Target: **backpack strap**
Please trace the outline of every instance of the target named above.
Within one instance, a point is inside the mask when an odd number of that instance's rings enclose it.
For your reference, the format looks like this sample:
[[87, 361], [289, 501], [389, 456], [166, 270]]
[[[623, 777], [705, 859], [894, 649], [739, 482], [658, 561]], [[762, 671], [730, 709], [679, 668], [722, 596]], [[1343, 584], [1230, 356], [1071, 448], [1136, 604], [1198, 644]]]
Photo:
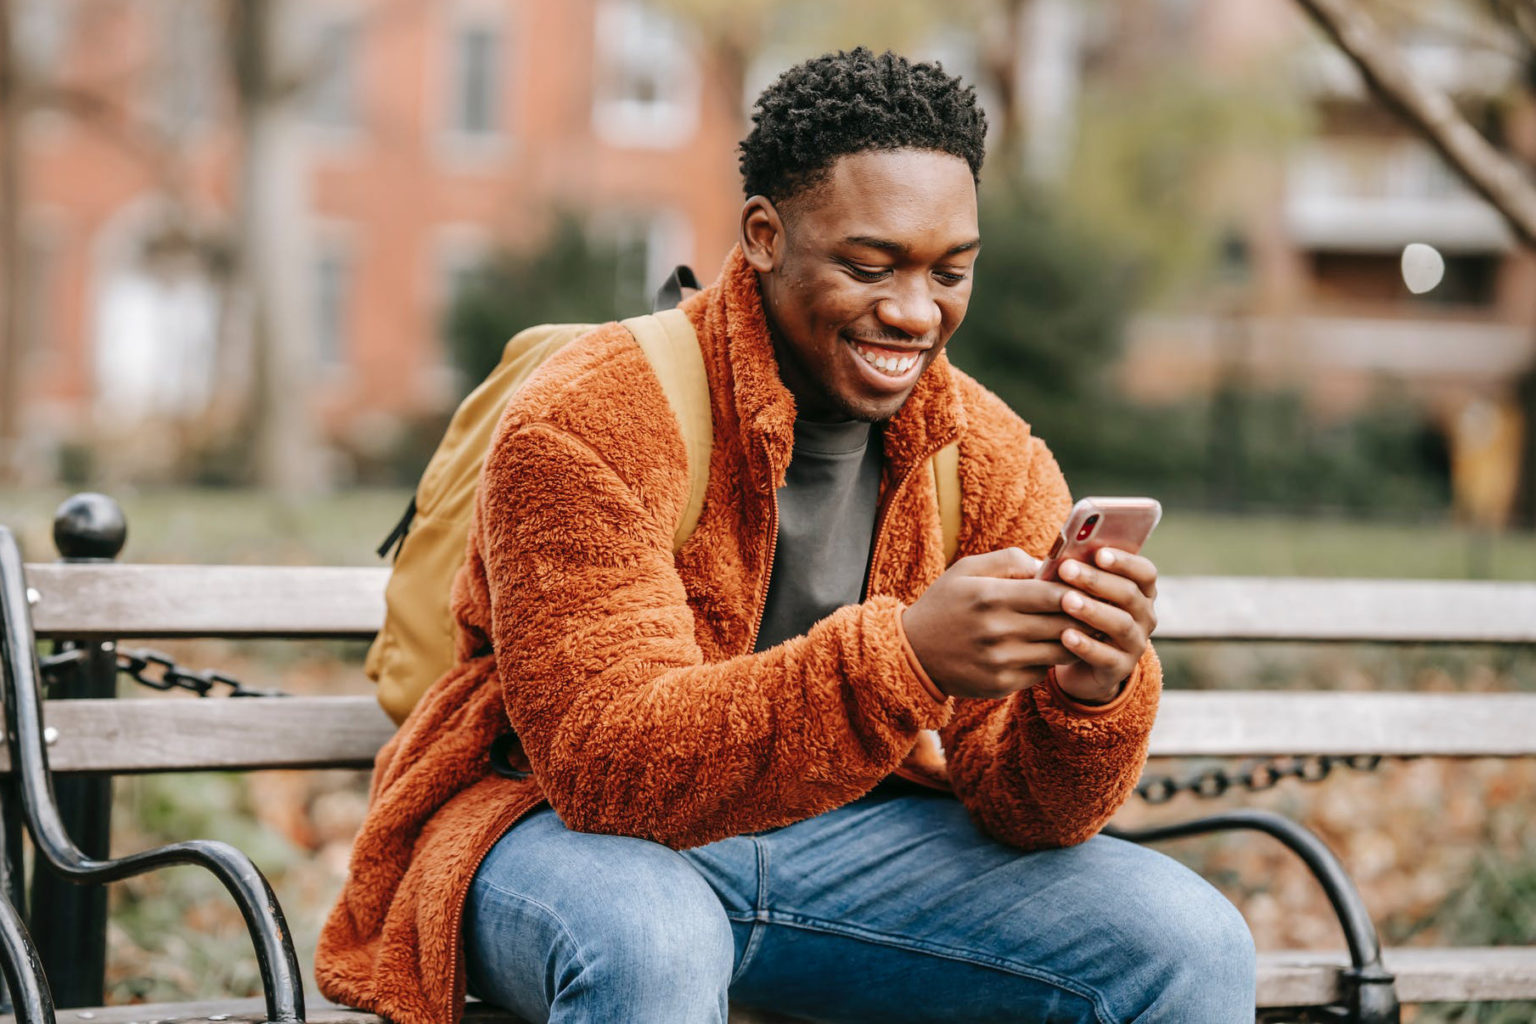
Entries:
[[692, 268], [686, 265], [677, 265], [660, 287], [653, 301], [653, 312], [658, 312], [676, 307], [690, 294], [700, 290], [700, 285]]
[[689, 500], [674, 532], [673, 551], [678, 551], [693, 533], [700, 517], [708, 478], [713, 439], [712, 416], [709, 387], [701, 350], [691, 322], [682, 310], [668, 309], [651, 315], [626, 319], [622, 323], [635, 337], [646, 356], [677, 419], [687, 454], [690, 487]]
[[958, 463], [958, 440], [940, 449], [930, 460], [937, 494], [943, 540], [943, 548], [946, 567], [954, 561], [958, 548], [958, 537], [961, 521], [961, 499]]

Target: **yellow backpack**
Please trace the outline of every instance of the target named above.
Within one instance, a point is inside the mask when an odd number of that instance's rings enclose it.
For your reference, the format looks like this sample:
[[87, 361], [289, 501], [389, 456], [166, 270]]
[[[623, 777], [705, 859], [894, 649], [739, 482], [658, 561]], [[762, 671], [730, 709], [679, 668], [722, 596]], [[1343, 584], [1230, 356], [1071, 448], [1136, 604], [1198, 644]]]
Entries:
[[[453, 666], [455, 625], [449, 604], [453, 578], [464, 560], [475, 491], [494, 430], [509, 399], [539, 365], [594, 324], [537, 325], [518, 333], [505, 345], [499, 366], [460, 404], [425, 470], [407, 512], [379, 550], [381, 556], [400, 543], [385, 594], [386, 618], [368, 652], [364, 671], [378, 684], [378, 702], [396, 723], [403, 722], [426, 689]], [[701, 513], [713, 440], [709, 385], [692, 322], [680, 310], [671, 309], [623, 321], [643, 350], [678, 421], [687, 454], [691, 497], [674, 531], [673, 550], [678, 551], [694, 531]], [[946, 562], [953, 560], [960, 517], [957, 447], [951, 444], [932, 458], [943, 526]], [[679, 267], [679, 278], [692, 288], [691, 273]]]

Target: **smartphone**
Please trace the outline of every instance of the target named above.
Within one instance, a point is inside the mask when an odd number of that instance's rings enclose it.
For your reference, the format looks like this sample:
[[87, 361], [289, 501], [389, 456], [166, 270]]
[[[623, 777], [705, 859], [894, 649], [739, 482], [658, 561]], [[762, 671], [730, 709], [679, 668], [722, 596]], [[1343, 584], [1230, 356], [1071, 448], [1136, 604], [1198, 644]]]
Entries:
[[1148, 497], [1086, 497], [1074, 505], [1059, 535], [1037, 573], [1037, 579], [1055, 580], [1061, 562], [1070, 559], [1092, 564], [1098, 549], [1110, 547], [1132, 553], [1138, 552], [1162, 517], [1160, 502]]

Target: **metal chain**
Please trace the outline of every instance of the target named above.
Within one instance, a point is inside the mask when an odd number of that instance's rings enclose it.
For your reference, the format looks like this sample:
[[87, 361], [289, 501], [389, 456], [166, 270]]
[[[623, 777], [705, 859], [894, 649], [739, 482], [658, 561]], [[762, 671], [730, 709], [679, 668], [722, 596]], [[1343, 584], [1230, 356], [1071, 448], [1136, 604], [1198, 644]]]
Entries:
[[185, 690], [207, 698], [218, 686], [226, 689], [225, 695], [232, 698], [289, 696], [281, 691], [247, 689], [237, 678], [212, 670], [192, 671], [181, 667], [165, 654], [148, 649], [128, 650], [118, 649], [117, 654], [118, 673], [125, 674], [144, 686], [161, 691]]
[[1234, 789], [1259, 792], [1270, 789], [1288, 777], [1311, 783], [1323, 782], [1337, 766], [1365, 772], [1376, 770], [1384, 759], [1379, 755], [1315, 755], [1266, 758], [1246, 761], [1234, 772], [1224, 765], [1206, 769], [1180, 779], [1168, 775], [1144, 776], [1135, 789], [1136, 794], [1149, 804], [1165, 804], [1181, 793], [1189, 793], [1201, 798], [1214, 799]]
[[[1271, 789], [1288, 777], [1312, 784], [1327, 780], [1336, 766], [1364, 772], [1376, 770], [1384, 759], [1379, 755], [1309, 755], [1247, 760], [1235, 772], [1226, 766], [1211, 767], [1180, 778], [1169, 775], [1143, 776], [1134, 792], [1148, 804], [1165, 804], [1184, 792], [1203, 799], [1214, 799], [1238, 788], [1253, 793]], [[284, 692], [249, 689], [232, 676], [210, 670], [193, 671], [182, 668], [165, 654], [148, 649], [117, 650], [117, 670], [145, 686], [162, 691], [181, 689], [206, 698], [217, 686], [226, 688], [228, 697], [289, 696]], [[63, 668], [84, 658], [84, 652], [76, 648], [43, 659], [42, 667], [50, 682], [57, 681]]]
[[[145, 686], [159, 691], [182, 690], [193, 693], [200, 697], [207, 697], [218, 687], [225, 688], [228, 697], [248, 697], [289, 696], [281, 691], [249, 689], [234, 677], [211, 670], [193, 671], [182, 668], [165, 654], [151, 650], [128, 650], [116, 649], [116, 670]], [[51, 686], [61, 683], [67, 676], [67, 670], [86, 661], [89, 656], [87, 648], [76, 646], [42, 658], [40, 664], [45, 684]], [[105, 648], [112, 650], [110, 642]]]

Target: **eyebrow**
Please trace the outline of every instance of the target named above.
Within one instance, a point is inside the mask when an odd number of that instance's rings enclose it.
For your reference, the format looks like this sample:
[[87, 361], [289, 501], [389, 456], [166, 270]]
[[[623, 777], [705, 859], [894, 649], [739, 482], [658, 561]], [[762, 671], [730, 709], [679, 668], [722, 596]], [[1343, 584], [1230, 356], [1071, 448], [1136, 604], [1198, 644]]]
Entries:
[[[843, 239], [844, 244], [871, 248], [904, 257], [910, 251], [908, 247], [895, 241], [874, 236], [864, 236], [848, 236]], [[943, 255], [947, 257], [979, 249], [981, 244], [980, 237], [951, 247]]]

